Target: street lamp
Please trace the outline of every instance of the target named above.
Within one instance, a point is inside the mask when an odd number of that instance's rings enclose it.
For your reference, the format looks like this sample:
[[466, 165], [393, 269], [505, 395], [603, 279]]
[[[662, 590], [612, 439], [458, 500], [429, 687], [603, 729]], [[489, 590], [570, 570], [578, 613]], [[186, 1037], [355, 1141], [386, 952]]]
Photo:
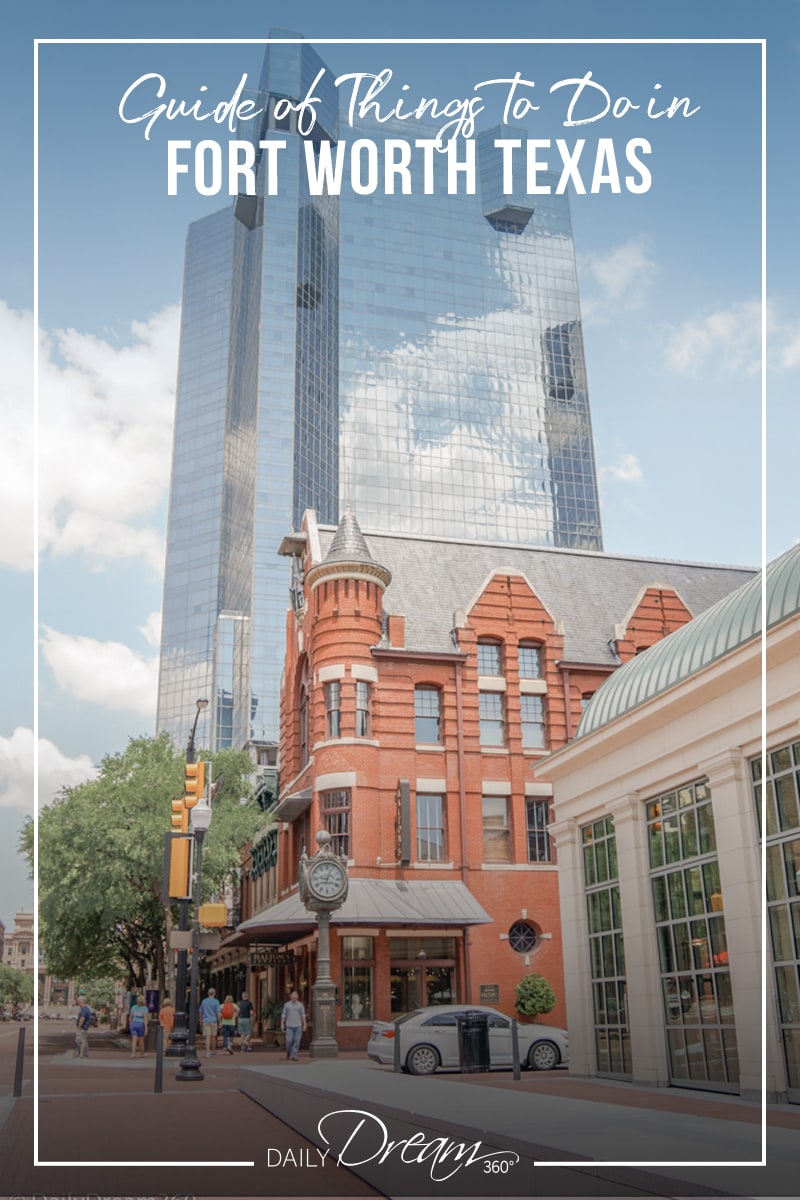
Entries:
[[[176, 984], [175, 993], [176, 1009], [173, 1028], [170, 1038], [170, 1044], [164, 1054], [168, 1057], [183, 1057], [186, 1048], [187, 1036], [187, 1016], [185, 1008], [186, 996], [187, 950], [183, 948], [178, 951], [176, 971]], [[209, 699], [196, 699], [196, 712], [186, 748], [186, 763], [190, 764], [195, 762], [195, 739], [200, 713], [208, 707]], [[179, 903], [179, 916], [178, 931], [185, 933], [189, 931], [189, 898], [182, 898]]]
[[190, 983], [188, 1036], [185, 1055], [176, 1074], [176, 1079], [182, 1081], [202, 1081], [204, 1077], [197, 1054], [197, 1042], [199, 965], [199, 949], [200, 933], [199, 914], [201, 894], [202, 850], [205, 835], [211, 823], [212, 809], [204, 797], [192, 810], [191, 821], [195, 844], [194, 905], [192, 936], [192, 955]]

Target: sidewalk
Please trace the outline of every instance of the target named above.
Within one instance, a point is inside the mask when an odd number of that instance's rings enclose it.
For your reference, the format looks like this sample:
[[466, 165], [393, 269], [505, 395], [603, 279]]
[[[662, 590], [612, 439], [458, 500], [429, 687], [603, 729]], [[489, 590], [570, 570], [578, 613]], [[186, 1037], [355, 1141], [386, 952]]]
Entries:
[[766, 1167], [743, 1165], [761, 1160], [761, 1107], [733, 1097], [680, 1089], [652, 1090], [621, 1083], [570, 1079], [566, 1071], [524, 1074], [517, 1082], [509, 1071], [465, 1076], [441, 1073], [423, 1079], [395, 1073], [364, 1058], [347, 1061], [343, 1056], [335, 1060], [266, 1066], [247, 1064], [240, 1073], [240, 1088], [272, 1112], [278, 1095], [282, 1118], [376, 1187], [396, 1195], [429, 1195], [434, 1180], [437, 1194], [481, 1195], [487, 1184], [476, 1175], [486, 1164], [459, 1165], [450, 1181], [430, 1174], [439, 1168], [436, 1145], [448, 1144], [451, 1163], [459, 1159], [458, 1145], [480, 1143], [480, 1154], [497, 1151], [499, 1179], [493, 1177], [491, 1195], [525, 1195], [535, 1173], [540, 1192], [586, 1194], [587, 1174], [595, 1187], [622, 1196], [632, 1188], [663, 1196], [699, 1194], [796, 1196], [800, 1147], [800, 1111], [786, 1106], [769, 1109]]
[[[321, 1161], [313, 1145], [244, 1096], [237, 1087], [237, 1075], [243, 1061], [268, 1061], [268, 1050], [201, 1060], [204, 1080], [185, 1084], [174, 1079], [180, 1060], [164, 1059], [163, 1093], [154, 1093], [155, 1054], [132, 1061], [125, 1040], [103, 1031], [91, 1031], [89, 1060], [76, 1060], [72, 1050], [72, 1029], [40, 1029], [39, 1068], [39, 1162], [53, 1164], [34, 1167], [33, 1046], [26, 1048], [24, 1097], [14, 1100], [0, 1096], [0, 1187], [4, 1196], [182, 1196], [315, 1196], [370, 1197], [377, 1193], [347, 1170]], [[14, 1061], [7, 1048], [1, 1063], [3, 1089], [10, 1093]], [[152, 1165], [121, 1166], [133, 1162]], [[248, 1163], [244, 1166], [215, 1164]]]
[[[39, 1077], [39, 1161], [68, 1165], [33, 1167], [33, 1055], [28, 1045], [23, 1099], [8, 1099], [13, 1069], [10, 1039], [0, 1059], [7, 1095], [0, 1095], [0, 1178], [5, 1196], [48, 1195], [339, 1196], [402, 1195], [575, 1196], [795, 1195], [800, 1146], [800, 1107], [770, 1108], [769, 1168], [659, 1168], [644, 1166], [653, 1150], [670, 1152], [654, 1161], [697, 1159], [725, 1163], [760, 1156], [760, 1108], [732, 1097], [692, 1091], [640, 1089], [621, 1083], [571, 1079], [567, 1071], [523, 1073], [519, 1082], [508, 1072], [464, 1076], [446, 1073], [418, 1079], [376, 1066], [361, 1052], [344, 1053], [336, 1060], [290, 1063], [274, 1048], [201, 1059], [203, 1082], [181, 1083], [174, 1079], [179, 1060], [164, 1059], [163, 1094], [154, 1094], [155, 1055], [131, 1061], [125, 1039], [93, 1030], [89, 1060], [73, 1058], [71, 1029], [40, 1030]], [[389, 1151], [385, 1166], [347, 1164], [355, 1155], [356, 1139], [336, 1166], [336, 1128], [323, 1124], [330, 1145], [319, 1137], [319, 1119], [343, 1109], [359, 1110], [364, 1131], [380, 1138], [379, 1120], [389, 1139], [417, 1137], [416, 1149]], [[520, 1159], [486, 1181], [478, 1163], [457, 1170], [450, 1182], [430, 1176], [438, 1140], [475, 1143], [520, 1155]], [[631, 1168], [597, 1167], [596, 1162], [610, 1162], [622, 1139]], [[112, 1166], [132, 1162], [182, 1165]], [[422, 1164], [406, 1161], [425, 1153]]]

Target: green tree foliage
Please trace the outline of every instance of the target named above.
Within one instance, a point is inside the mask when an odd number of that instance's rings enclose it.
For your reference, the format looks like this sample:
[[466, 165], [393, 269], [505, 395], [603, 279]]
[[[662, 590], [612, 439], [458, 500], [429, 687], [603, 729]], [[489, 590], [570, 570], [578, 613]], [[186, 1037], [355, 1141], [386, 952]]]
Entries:
[[90, 1006], [96, 1011], [113, 1008], [115, 999], [115, 983], [112, 978], [90, 979], [81, 985]]
[[34, 996], [34, 980], [32, 976], [7, 964], [0, 964], [0, 1004], [11, 1007], [14, 1013], [32, 1003]]
[[550, 1012], [556, 1005], [556, 996], [551, 986], [543, 976], [534, 973], [523, 977], [515, 988], [515, 1006], [520, 1015], [533, 1017]]
[[25, 820], [19, 834], [18, 849], [19, 853], [27, 860], [29, 878], [33, 879], [33, 855], [34, 833], [34, 822], [32, 817], [28, 816]]
[[[184, 756], [166, 736], [132, 739], [125, 751], [103, 758], [98, 778], [64, 789], [39, 818], [39, 927], [49, 971], [63, 978], [125, 977], [129, 986], [142, 989], [147, 981], [149, 963], [163, 990], [165, 951], [166, 911], [161, 898], [165, 832], [170, 829], [171, 800], [183, 794]], [[249, 776], [253, 766], [246, 752], [227, 750], [213, 755], [197, 754], [212, 765], [211, 775], [224, 778], [213, 804], [214, 817], [204, 846], [203, 875], [206, 895], [220, 888], [239, 862], [239, 850], [264, 818], [253, 800]]]

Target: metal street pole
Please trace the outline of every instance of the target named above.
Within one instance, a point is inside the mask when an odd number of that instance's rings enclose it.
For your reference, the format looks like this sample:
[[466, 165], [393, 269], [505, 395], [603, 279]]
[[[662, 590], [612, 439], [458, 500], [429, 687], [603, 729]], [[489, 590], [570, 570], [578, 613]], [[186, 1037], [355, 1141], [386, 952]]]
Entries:
[[[187, 981], [187, 950], [183, 948], [178, 950], [177, 956], [175, 990], [175, 1012], [173, 1029], [170, 1035], [170, 1044], [164, 1053], [166, 1057], [183, 1057], [186, 1051], [187, 1039], [186, 989]], [[195, 762], [195, 737], [200, 714], [208, 705], [208, 700], [199, 698], [196, 702], [196, 712], [186, 749], [186, 763], [190, 764]], [[179, 900], [179, 918], [178, 931], [186, 934], [189, 930], [189, 897]]]
[[194, 908], [192, 934], [192, 957], [190, 979], [188, 1034], [185, 1054], [175, 1078], [180, 1081], [202, 1081], [204, 1077], [197, 1054], [198, 995], [199, 973], [199, 944], [200, 936], [199, 913], [201, 894], [202, 852], [204, 837], [211, 820], [211, 808], [206, 804], [198, 804], [192, 812], [193, 835], [196, 846], [194, 888]]
[[330, 911], [319, 910], [318, 915], [318, 946], [316, 979], [312, 989], [312, 1004], [314, 1036], [309, 1048], [311, 1056], [317, 1058], [329, 1058], [338, 1056], [338, 1046], [335, 1036], [335, 1016], [336, 988], [330, 973]]

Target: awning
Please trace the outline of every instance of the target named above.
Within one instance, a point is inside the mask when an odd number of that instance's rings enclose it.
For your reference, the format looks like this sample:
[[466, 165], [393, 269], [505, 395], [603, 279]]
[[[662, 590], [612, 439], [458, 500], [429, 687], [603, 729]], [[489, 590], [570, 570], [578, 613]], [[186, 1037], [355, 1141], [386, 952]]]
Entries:
[[[409, 925], [430, 927], [439, 925], [462, 926], [492, 923], [492, 919], [475, 899], [463, 883], [455, 881], [390, 881], [366, 879], [351, 879], [347, 898], [343, 906], [332, 914], [332, 925], [353, 924]], [[297, 935], [316, 926], [316, 916], [307, 910], [296, 892], [284, 900], [261, 911], [237, 927], [236, 936], [262, 934], [268, 936], [283, 933]]]
[[307, 788], [283, 798], [274, 811], [274, 815], [277, 820], [291, 822], [311, 805], [312, 797], [312, 788]]

